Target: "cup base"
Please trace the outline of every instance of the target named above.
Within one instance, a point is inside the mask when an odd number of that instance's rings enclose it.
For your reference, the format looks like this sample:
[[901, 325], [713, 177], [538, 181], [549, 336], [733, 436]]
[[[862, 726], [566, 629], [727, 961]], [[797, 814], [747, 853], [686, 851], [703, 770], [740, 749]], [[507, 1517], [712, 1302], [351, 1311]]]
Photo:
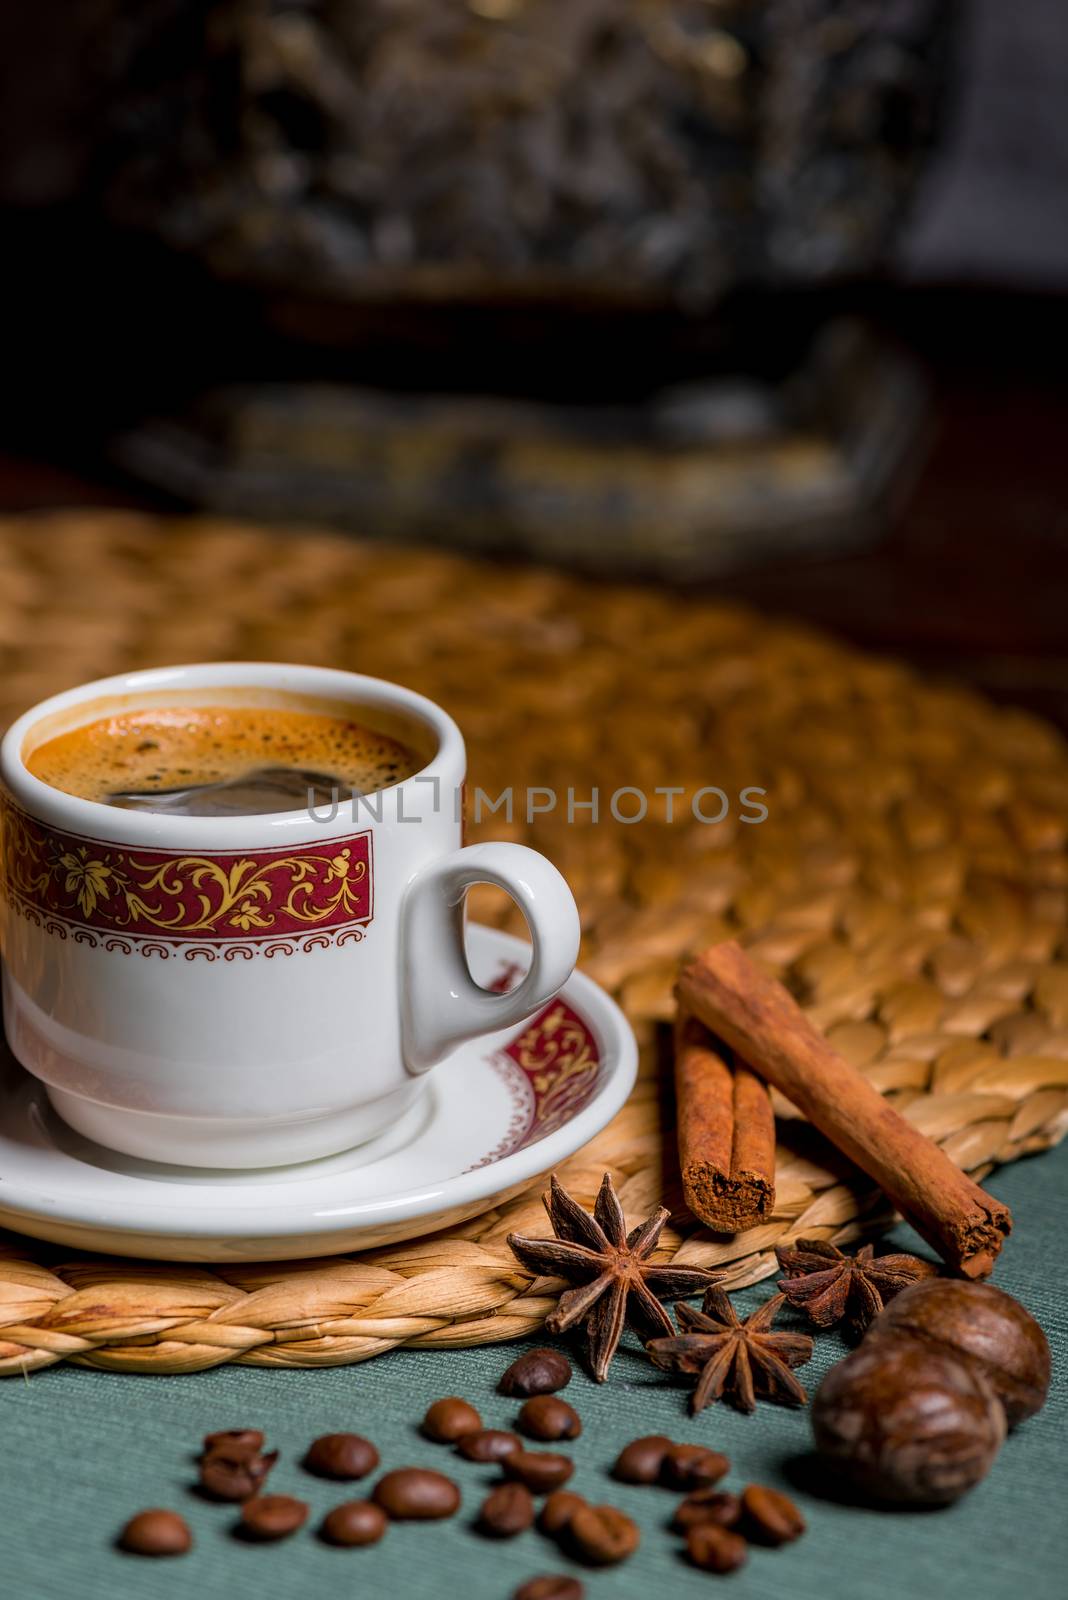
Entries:
[[199, 1118], [134, 1111], [103, 1104], [45, 1084], [51, 1106], [68, 1126], [97, 1144], [132, 1157], [163, 1164], [208, 1169], [254, 1169], [294, 1165], [330, 1156], [370, 1141], [403, 1114], [425, 1086], [425, 1079], [413, 1079], [388, 1095], [368, 1104], [272, 1124], [256, 1118]]

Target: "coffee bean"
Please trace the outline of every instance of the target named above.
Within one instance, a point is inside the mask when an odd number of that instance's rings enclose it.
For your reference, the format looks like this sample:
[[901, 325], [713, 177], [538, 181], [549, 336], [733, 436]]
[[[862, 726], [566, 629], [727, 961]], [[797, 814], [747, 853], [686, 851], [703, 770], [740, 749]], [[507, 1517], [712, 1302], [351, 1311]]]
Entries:
[[694, 1492], [681, 1502], [673, 1516], [672, 1527], [679, 1532], [684, 1532], [701, 1522], [713, 1522], [722, 1527], [732, 1528], [739, 1522], [742, 1512], [741, 1498], [734, 1493], [708, 1488]]
[[466, 1434], [457, 1442], [457, 1453], [467, 1460], [479, 1462], [490, 1462], [499, 1461], [522, 1450], [522, 1442], [516, 1433], [486, 1429], [473, 1434]]
[[786, 1495], [772, 1489], [758, 1485], [750, 1485], [743, 1490], [741, 1498], [743, 1531], [750, 1540], [762, 1544], [776, 1546], [793, 1541], [805, 1531], [806, 1524], [803, 1516], [795, 1504]]
[[630, 1557], [638, 1547], [640, 1535], [637, 1525], [631, 1518], [617, 1508], [606, 1505], [585, 1505], [575, 1510], [567, 1526], [565, 1537], [568, 1550], [580, 1560], [598, 1566], [615, 1564]]
[[580, 1581], [568, 1575], [559, 1574], [539, 1575], [527, 1581], [514, 1592], [513, 1600], [584, 1600], [585, 1591], [584, 1586]]
[[482, 1420], [477, 1410], [464, 1399], [457, 1397], [446, 1397], [435, 1402], [430, 1406], [424, 1417], [421, 1430], [426, 1437], [436, 1442], [454, 1443], [465, 1436], [482, 1430]]
[[449, 1517], [457, 1511], [461, 1502], [460, 1492], [455, 1484], [441, 1473], [432, 1470], [416, 1468], [400, 1468], [387, 1473], [377, 1483], [373, 1492], [373, 1500], [394, 1520], [434, 1520]]
[[666, 1452], [662, 1460], [660, 1476], [661, 1482], [670, 1487], [683, 1489], [710, 1486], [719, 1481], [730, 1469], [730, 1462], [727, 1456], [703, 1446], [688, 1444], [675, 1444]]
[[522, 1405], [516, 1422], [520, 1431], [537, 1440], [546, 1441], [577, 1438], [582, 1432], [582, 1423], [576, 1411], [566, 1402], [552, 1395], [545, 1394], [532, 1397]]
[[239, 1531], [243, 1537], [258, 1541], [272, 1541], [288, 1537], [297, 1531], [306, 1521], [309, 1511], [307, 1504], [293, 1497], [285, 1495], [266, 1495], [247, 1501], [242, 1508]]
[[688, 1557], [693, 1564], [701, 1569], [718, 1573], [728, 1573], [742, 1566], [747, 1558], [748, 1549], [745, 1538], [708, 1520], [690, 1528], [686, 1536], [686, 1548]]
[[318, 1476], [335, 1480], [355, 1480], [366, 1476], [378, 1466], [380, 1458], [376, 1447], [368, 1440], [354, 1433], [336, 1433], [318, 1437], [310, 1446], [302, 1463], [306, 1470]]
[[504, 1474], [508, 1479], [521, 1482], [535, 1494], [544, 1494], [561, 1487], [571, 1476], [574, 1470], [573, 1463], [565, 1456], [548, 1452], [529, 1452], [521, 1450], [503, 1459], [500, 1463]]
[[192, 1547], [192, 1537], [186, 1522], [178, 1513], [164, 1509], [152, 1508], [138, 1513], [125, 1525], [119, 1537], [119, 1545], [128, 1552], [153, 1557], [180, 1555], [185, 1553]]
[[478, 1518], [479, 1530], [489, 1536], [500, 1538], [514, 1536], [528, 1529], [534, 1522], [534, 1503], [530, 1492], [522, 1483], [509, 1482], [500, 1485], [491, 1492], [481, 1506]]
[[652, 1484], [659, 1481], [663, 1461], [667, 1451], [673, 1447], [673, 1442], [665, 1436], [654, 1435], [636, 1438], [622, 1450], [612, 1469], [612, 1475], [619, 1481], [632, 1484]]
[[248, 1500], [258, 1493], [278, 1458], [278, 1450], [262, 1455], [249, 1455], [245, 1446], [240, 1445], [233, 1449], [227, 1445], [219, 1445], [201, 1459], [199, 1466], [199, 1484], [202, 1492], [213, 1499], [235, 1503]]
[[203, 1442], [203, 1453], [206, 1455], [222, 1449], [235, 1460], [241, 1452], [247, 1457], [258, 1455], [262, 1450], [265, 1439], [263, 1432], [255, 1429], [230, 1429], [212, 1433], [205, 1436]]
[[330, 1544], [349, 1547], [368, 1545], [378, 1542], [383, 1536], [388, 1525], [388, 1519], [381, 1507], [369, 1500], [354, 1500], [337, 1505], [326, 1515], [320, 1528], [320, 1537]]
[[544, 1347], [524, 1353], [506, 1369], [499, 1382], [499, 1391], [505, 1395], [523, 1397], [557, 1392], [570, 1382], [572, 1375], [572, 1365], [560, 1351]]
[[558, 1538], [566, 1528], [576, 1510], [587, 1503], [583, 1497], [565, 1489], [560, 1489], [549, 1494], [542, 1507], [538, 1520], [539, 1530], [549, 1537]]

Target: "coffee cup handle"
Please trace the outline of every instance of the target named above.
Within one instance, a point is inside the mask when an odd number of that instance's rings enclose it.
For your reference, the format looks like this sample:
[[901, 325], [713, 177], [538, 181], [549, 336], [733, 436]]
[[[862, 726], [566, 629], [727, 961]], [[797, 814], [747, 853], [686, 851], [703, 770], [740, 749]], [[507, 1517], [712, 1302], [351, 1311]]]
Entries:
[[[427, 865], [414, 876], [406, 891], [401, 924], [402, 1036], [406, 1068], [415, 1075], [426, 1071], [462, 1042], [522, 1022], [550, 1001], [572, 974], [581, 940], [579, 918], [572, 892], [557, 868], [534, 850], [514, 843], [496, 842], [465, 847]], [[532, 957], [527, 975], [514, 990], [501, 994], [481, 988], [470, 975], [464, 944], [464, 900], [467, 889], [483, 882], [501, 888], [515, 900], [525, 916], [532, 941]]]

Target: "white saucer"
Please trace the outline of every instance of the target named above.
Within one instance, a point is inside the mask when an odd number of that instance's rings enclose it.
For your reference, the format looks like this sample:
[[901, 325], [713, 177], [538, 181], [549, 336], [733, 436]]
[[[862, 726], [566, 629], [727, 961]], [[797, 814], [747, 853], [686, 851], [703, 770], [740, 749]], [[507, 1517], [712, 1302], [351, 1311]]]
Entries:
[[[623, 1105], [636, 1076], [637, 1050], [631, 1029], [616, 1004], [589, 978], [575, 972], [555, 1002], [524, 1026], [468, 1044], [432, 1072], [424, 1095], [390, 1130], [357, 1150], [293, 1167], [227, 1172], [165, 1166], [115, 1154], [73, 1132], [52, 1112], [41, 1084], [22, 1071], [6, 1051], [0, 1070], [0, 1227], [85, 1250], [176, 1260], [213, 1262], [294, 1259], [381, 1246], [458, 1223], [514, 1195], [586, 1144]], [[530, 948], [524, 941], [485, 927], [470, 926], [466, 937], [472, 974], [483, 986], [508, 988], [526, 969]]]

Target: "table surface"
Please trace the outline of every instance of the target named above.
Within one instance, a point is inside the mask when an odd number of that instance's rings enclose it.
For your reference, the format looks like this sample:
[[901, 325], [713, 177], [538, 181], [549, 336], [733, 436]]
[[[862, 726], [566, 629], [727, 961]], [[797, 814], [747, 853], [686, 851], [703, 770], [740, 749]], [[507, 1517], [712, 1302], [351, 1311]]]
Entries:
[[[6, 1456], [0, 1559], [3, 1593], [35, 1600], [213, 1600], [254, 1593], [262, 1600], [342, 1591], [431, 1600], [462, 1580], [466, 1600], [506, 1599], [517, 1585], [540, 1571], [578, 1571], [534, 1530], [501, 1545], [482, 1541], [469, 1526], [493, 1473], [420, 1438], [416, 1425], [431, 1399], [457, 1392], [475, 1401], [488, 1425], [508, 1426], [517, 1407], [495, 1393], [496, 1378], [520, 1347], [500, 1345], [441, 1353], [396, 1351], [362, 1365], [321, 1371], [262, 1370], [229, 1366], [192, 1376], [142, 1377], [60, 1367], [0, 1385], [0, 1431]], [[695, 1600], [719, 1580], [687, 1567], [667, 1524], [677, 1498], [663, 1490], [615, 1485], [606, 1472], [621, 1446], [637, 1434], [658, 1432], [725, 1450], [734, 1461], [727, 1487], [758, 1480], [793, 1493], [810, 1524], [806, 1537], [787, 1550], [752, 1550], [747, 1567], [729, 1580], [735, 1600], [840, 1600], [910, 1594], [942, 1600], [986, 1600], [1056, 1593], [1066, 1558], [1063, 1443], [1068, 1413], [1068, 1262], [1068, 1142], [1060, 1150], [999, 1170], [990, 1188], [1013, 1208], [1017, 1227], [997, 1271], [997, 1283], [1027, 1304], [1045, 1325], [1054, 1351], [1054, 1385], [1046, 1409], [1009, 1438], [990, 1477], [956, 1507], [936, 1512], [877, 1512], [818, 1498], [811, 1474], [808, 1414], [763, 1404], [751, 1418], [719, 1406], [691, 1420], [682, 1389], [650, 1368], [636, 1345], [618, 1356], [607, 1384], [599, 1387], [578, 1371], [566, 1394], [584, 1418], [584, 1435], [567, 1449], [577, 1462], [572, 1487], [592, 1499], [617, 1504], [640, 1521], [642, 1548], [624, 1567], [584, 1574], [588, 1597], [637, 1600], [664, 1593]], [[377, 1548], [343, 1551], [323, 1546], [311, 1531], [328, 1508], [360, 1491], [311, 1478], [297, 1465], [304, 1446], [320, 1432], [359, 1431], [377, 1442], [385, 1469], [406, 1464], [434, 1466], [453, 1473], [463, 1488], [463, 1511], [449, 1524], [395, 1525]], [[307, 1499], [313, 1513], [307, 1529], [283, 1545], [252, 1547], [231, 1537], [234, 1512], [191, 1494], [194, 1449], [204, 1431], [238, 1425], [260, 1426], [283, 1452], [270, 1488]], [[185, 1559], [153, 1562], [122, 1554], [112, 1547], [116, 1531], [133, 1512], [153, 1504], [179, 1509], [191, 1524], [197, 1548]], [[836, 1333], [820, 1335], [813, 1361], [802, 1374], [810, 1390], [845, 1349]], [[736, 1296], [736, 1305], [752, 1308], [772, 1291], [767, 1283]], [[918, 1245], [904, 1226], [892, 1236], [900, 1248]]]

